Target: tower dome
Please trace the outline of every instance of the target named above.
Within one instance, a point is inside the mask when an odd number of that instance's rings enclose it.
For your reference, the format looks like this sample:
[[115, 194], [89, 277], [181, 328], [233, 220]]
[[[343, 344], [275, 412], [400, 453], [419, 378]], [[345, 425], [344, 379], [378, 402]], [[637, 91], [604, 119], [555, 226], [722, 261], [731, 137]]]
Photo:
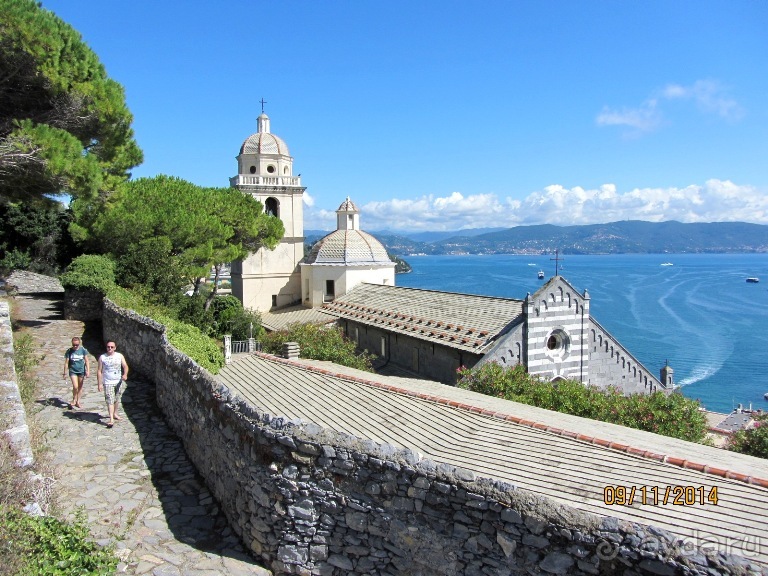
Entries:
[[240, 149], [240, 154], [278, 154], [288, 156], [290, 155], [287, 145], [282, 139], [270, 132], [270, 123], [269, 118], [263, 111], [257, 119], [257, 132], [249, 136], [243, 143]]

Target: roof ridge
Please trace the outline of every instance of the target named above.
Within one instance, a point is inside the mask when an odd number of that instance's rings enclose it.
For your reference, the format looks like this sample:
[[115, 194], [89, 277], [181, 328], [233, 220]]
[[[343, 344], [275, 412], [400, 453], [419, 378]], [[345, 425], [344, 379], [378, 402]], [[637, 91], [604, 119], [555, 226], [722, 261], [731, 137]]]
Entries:
[[[525, 299], [519, 299], [495, 296], [457, 292], [448, 292], [443, 290], [424, 288], [420, 288], [404, 286], [385, 285], [366, 282], [362, 282], [357, 286], [368, 286], [379, 287], [388, 290], [397, 289], [395, 290], [426, 292], [444, 294], [450, 296], [466, 296], [492, 300], [496, 300], [508, 302], [514, 302], [523, 303]], [[355, 290], [356, 286], [348, 294]]]

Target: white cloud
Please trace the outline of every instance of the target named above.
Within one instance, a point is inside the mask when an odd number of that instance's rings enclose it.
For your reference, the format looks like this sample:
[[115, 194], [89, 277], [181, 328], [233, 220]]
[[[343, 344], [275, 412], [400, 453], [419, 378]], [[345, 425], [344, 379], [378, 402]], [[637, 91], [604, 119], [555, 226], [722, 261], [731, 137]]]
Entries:
[[599, 126], [625, 126], [631, 128], [640, 133], [653, 131], [660, 125], [662, 116], [657, 109], [657, 102], [654, 98], [645, 102], [640, 106], [636, 108], [624, 108], [617, 110], [606, 106], [601, 113], [597, 116], [596, 121]]
[[688, 86], [677, 84], [669, 84], [650, 97], [637, 107], [623, 107], [618, 109], [607, 106], [597, 115], [596, 122], [598, 126], [623, 126], [631, 129], [625, 136], [636, 136], [655, 130], [664, 123], [665, 117], [663, 113], [664, 103], [668, 101], [689, 101], [694, 103], [699, 111], [705, 114], [712, 114], [730, 121], [738, 121], [743, 117], [744, 111], [734, 99], [729, 96], [726, 89], [716, 80], [699, 80]]
[[700, 80], [689, 86], [682, 86], [675, 84], [669, 85], [662, 90], [663, 96], [668, 99], [677, 99], [694, 101], [700, 111], [709, 114], [714, 114], [729, 120], [739, 120], [743, 115], [743, 110], [734, 99], [728, 96], [726, 90], [719, 82], [712, 80]]
[[310, 207], [314, 206], [315, 202], [314, 198], [308, 193], [305, 191], [302, 196], [303, 202], [306, 206]]
[[[362, 228], [368, 230], [384, 230], [431, 231], [541, 224], [571, 225], [601, 223], [623, 220], [640, 220], [656, 222], [671, 220], [686, 222], [739, 221], [768, 224], [768, 191], [727, 181], [712, 179], [701, 185], [691, 185], [681, 188], [638, 188], [620, 193], [613, 184], [606, 184], [595, 189], [585, 189], [581, 187], [566, 188], [560, 185], [551, 185], [532, 193], [523, 199], [501, 198], [494, 194], [463, 195], [456, 191], [445, 197], [425, 196], [414, 199], [394, 199], [360, 205]], [[305, 214], [305, 228], [335, 229], [335, 213], [327, 210], [308, 210]]]

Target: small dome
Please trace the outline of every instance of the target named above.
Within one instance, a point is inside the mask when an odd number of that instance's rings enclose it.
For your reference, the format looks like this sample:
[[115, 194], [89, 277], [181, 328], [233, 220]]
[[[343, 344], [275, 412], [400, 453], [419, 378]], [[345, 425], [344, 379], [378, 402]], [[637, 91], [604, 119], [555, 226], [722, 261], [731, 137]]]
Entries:
[[351, 201], [348, 196], [345, 201], [340, 205], [336, 212], [359, 212], [359, 210], [355, 204]]
[[337, 230], [327, 235], [316, 243], [307, 257], [306, 264], [335, 264], [350, 265], [391, 264], [392, 262], [382, 244], [370, 234], [359, 230]]

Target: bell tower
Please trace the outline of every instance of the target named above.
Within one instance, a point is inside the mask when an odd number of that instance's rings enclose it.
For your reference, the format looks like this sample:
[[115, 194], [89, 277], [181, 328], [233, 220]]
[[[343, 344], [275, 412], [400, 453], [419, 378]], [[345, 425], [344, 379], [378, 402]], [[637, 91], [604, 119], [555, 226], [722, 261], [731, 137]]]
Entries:
[[270, 120], [263, 110], [264, 103], [262, 99], [262, 112], [257, 119], [257, 131], [244, 141], [237, 156], [238, 174], [230, 179], [230, 185], [244, 193], [252, 196], [262, 204], [266, 213], [280, 218], [285, 228], [285, 235], [274, 250], [262, 248], [248, 256], [245, 260], [231, 263], [232, 293], [242, 301], [244, 307], [262, 311], [301, 302], [301, 277], [299, 263], [303, 257], [304, 246], [303, 225], [303, 194], [306, 188], [301, 186], [300, 175], [293, 176], [293, 160], [284, 141], [270, 132]]

